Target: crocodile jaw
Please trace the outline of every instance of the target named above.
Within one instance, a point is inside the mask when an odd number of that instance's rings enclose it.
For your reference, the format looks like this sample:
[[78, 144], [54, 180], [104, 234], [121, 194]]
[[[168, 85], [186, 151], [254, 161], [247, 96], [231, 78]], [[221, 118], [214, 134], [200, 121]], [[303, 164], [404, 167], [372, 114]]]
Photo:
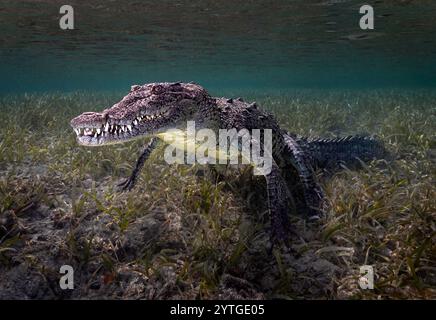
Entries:
[[[76, 118], [71, 121], [71, 125], [76, 134], [76, 140], [80, 145], [89, 146], [97, 146], [120, 143], [136, 139], [153, 135], [166, 128], [171, 117], [163, 113], [159, 113], [147, 115], [143, 115], [139, 114], [131, 120], [124, 119], [120, 121], [105, 117], [104, 113], [85, 113]], [[88, 117], [90, 121], [83, 121], [83, 117]], [[78, 117], [81, 121], [79, 122]]]

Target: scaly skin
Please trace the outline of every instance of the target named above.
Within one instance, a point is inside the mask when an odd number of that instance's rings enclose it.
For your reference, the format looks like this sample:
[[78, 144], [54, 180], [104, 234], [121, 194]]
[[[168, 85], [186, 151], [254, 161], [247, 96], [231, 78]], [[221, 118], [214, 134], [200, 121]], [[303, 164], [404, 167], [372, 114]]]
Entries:
[[380, 142], [370, 137], [351, 137], [329, 140], [312, 140], [291, 134], [280, 128], [274, 117], [262, 110], [254, 103], [247, 103], [240, 99], [213, 98], [199, 85], [192, 83], [152, 83], [141, 86], [132, 86], [131, 91], [119, 102], [113, 106], [100, 112], [87, 112], [71, 120], [71, 125], [76, 132], [78, 144], [89, 146], [96, 146], [123, 142], [142, 137], [153, 137], [142, 153], [130, 178], [120, 185], [125, 191], [133, 188], [141, 168], [158, 143], [156, 135], [175, 128], [186, 128], [186, 121], [195, 121], [197, 128], [209, 128], [218, 133], [218, 129], [261, 129], [271, 129], [273, 146], [272, 150], [273, 162], [271, 172], [265, 176], [267, 184], [268, 200], [271, 222], [272, 242], [289, 240], [290, 223], [288, 218], [289, 208], [288, 204], [294, 193], [301, 193], [303, 206], [302, 210], [313, 216], [319, 212], [323, 195], [322, 189], [317, 182], [314, 172], [317, 169], [333, 170], [339, 163], [354, 164], [360, 160], [365, 161], [384, 156], [384, 149]]

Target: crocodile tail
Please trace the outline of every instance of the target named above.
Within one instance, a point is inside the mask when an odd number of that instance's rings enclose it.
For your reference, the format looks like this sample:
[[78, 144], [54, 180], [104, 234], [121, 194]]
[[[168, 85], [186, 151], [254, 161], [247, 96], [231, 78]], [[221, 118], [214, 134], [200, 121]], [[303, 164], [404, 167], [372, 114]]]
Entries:
[[308, 153], [311, 154], [314, 166], [321, 169], [331, 169], [336, 168], [341, 164], [347, 167], [357, 167], [361, 166], [362, 162], [368, 162], [375, 159], [380, 159], [387, 156], [387, 152], [382, 142], [378, 139], [374, 137], [364, 136], [348, 136], [342, 138], [306, 140], [306, 145]]

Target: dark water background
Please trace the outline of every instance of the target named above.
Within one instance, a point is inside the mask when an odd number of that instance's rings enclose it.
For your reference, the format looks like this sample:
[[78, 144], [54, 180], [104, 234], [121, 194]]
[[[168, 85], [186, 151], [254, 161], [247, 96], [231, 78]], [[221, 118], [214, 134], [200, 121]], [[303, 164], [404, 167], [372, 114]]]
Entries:
[[[255, 90], [280, 89], [306, 87], [315, 88], [434, 87], [436, 83], [436, 1], [369, 1], [375, 11], [375, 30], [364, 31], [359, 28], [359, 7], [367, 2], [340, 0], [291, 1], [266, 1], [248, 0], [242, 1], [218, 0], [84, 1], [20, 1], [0, 0], [0, 93], [12, 92], [94, 90], [126, 90], [131, 84], [161, 81], [195, 81], [212, 90], [231, 88]], [[75, 10], [75, 30], [64, 31], [59, 28], [59, 7], [64, 4], [72, 5]]]

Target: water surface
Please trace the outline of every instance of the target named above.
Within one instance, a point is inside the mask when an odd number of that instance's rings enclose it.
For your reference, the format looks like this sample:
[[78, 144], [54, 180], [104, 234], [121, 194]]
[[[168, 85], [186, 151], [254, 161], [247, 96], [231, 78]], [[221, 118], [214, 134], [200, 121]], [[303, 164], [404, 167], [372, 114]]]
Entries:
[[225, 1], [206, 0], [176, 1], [159, 0], [137, 1], [67, 1], [75, 10], [75, 30], [64, 31], [59, 28], [59, 8], [66, 2], [53, 0], [23, 1], [1, 0], [0, 8], [0, 92], [95, 90], [124, 90], [132, 84], [159, 81], [196, 81], [216, 92], [226, 88], [265, 90], [273, 88], [314, 87], [320, 88], [347, 87], [357, 88], [376, 87], [433, 87], [436, 83], [436, 3], [432, 1], [374, 1], [375, 19], [375, 30], [363, 31], [359, 27], [361, 1], [336, 0], [294, 1]]

